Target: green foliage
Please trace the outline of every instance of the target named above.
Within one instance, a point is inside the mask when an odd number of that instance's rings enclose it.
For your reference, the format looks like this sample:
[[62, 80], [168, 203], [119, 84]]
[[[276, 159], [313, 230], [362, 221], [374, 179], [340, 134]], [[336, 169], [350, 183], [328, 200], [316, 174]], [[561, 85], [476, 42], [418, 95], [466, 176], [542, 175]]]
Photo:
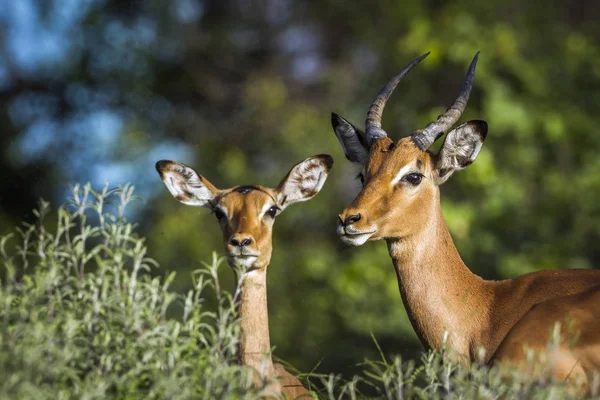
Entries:
[[[269, 382], [253, 383], [253, 371], [235, 364], [239, 330], [235, 306], [240, 290], [239, 281], [231, 294], [220, 286], [219, 269], [223, 260], [216, 256], [192, 275], [193, 288], [183, 295], [170, 289], [176, 274], [154, 277], [151, 271], [159, 266], [148, 256], [144, 239], [135, 234], [135, 226], [124, 218], [126, 207], [134, 198], [132, 185], [109, 190], [107, 186], [97, 193], [88, 185], [73, 187], [73, 195], [68, 204], [58, 209], [57, 220], [51, 221], [50, 205], [42, 200], [35, 213], [36, 224], [23, 224], [15, 236], [5, 236], [0, 241], [1, 266], [4, 273], [0, 291], [0, 398], [68, 399], [140, 398], [173, 399], [259, 399]], [[424, 353], [417, 362], [394, 356], [388, 360], [375, 340], [381, 361], [366, 360], [359, 366], [363, 372], [348, 380], [337, 374], [321, 375], [313, 373], [304, 376], [318, 382], [309, 385], [321, 399], [478, 398], [482, 399], [513, 398], [566, 399], [578, 397], [577, 389], [544, 379], [534, 379], [517, 371], [476, 365], [466, 367], [445, 351]], [[210, 297], [218, 304], [214, 311], [205, 306]], [[597, 378], [592, 384], [592, 394], [599, 391]]]
[[[133, 199], [133, 186], [95, 192], [87, 185], [74, 187], [70, 203], [58, 209], [58, 218], [53, 229], [48, 228], [49, 204], [42, 200], [35, 214], [38, 222], [18, 228], [13, 252], [8, 249], [11, 237], [2, 238], [0, 249], [4, 274], [0, 290], [0, 382], [0, 398], [64, 399], [69, 398], [205, 398], [239, 398], [245, 392], [250, 398], [262, 389], [250, 385], [251, 372], [235, 364], [239, 331], [234, 307], [236, 296], [220, 290], [216, 278], [221, 261], [214, 257], [212, 263], [192, 274], [193, 288], [184, 296], [169, 290], [175, 274], [153, 278], [149, 271], [157, 265], [148, 255], [144, 240], [135, 234], [135, 226], [124, 218], [126, 205]], [[215, 294], [219, 306], [216, 311], [205, 310], [203, 303], [210, 292]], [[174, 308], [182, 310], [178, 318], [170, 318], [168, 312]]]
[[[529, 376], [520, 374], [517, 370], [511, 371], [498, 367], [489, 367], [474, 365], [468, 367], [458, 362], [445, 351], [439, 352], [431, 351], [423, 354], [419, 360], [404, 360], [398, 355], [387, 361], [383, 356], [381, 361], [365, 360], [363, 374], [344, 384], [340, 378], [332, 375], [322, 381], [328, 391], [330, 399], [361, 398], [404, 399], [522, 399], [573, 399], [581, 397], [581, 388], [546, 379], [535, 379]], [[365, 392], [375, 392], [367, 396]]]

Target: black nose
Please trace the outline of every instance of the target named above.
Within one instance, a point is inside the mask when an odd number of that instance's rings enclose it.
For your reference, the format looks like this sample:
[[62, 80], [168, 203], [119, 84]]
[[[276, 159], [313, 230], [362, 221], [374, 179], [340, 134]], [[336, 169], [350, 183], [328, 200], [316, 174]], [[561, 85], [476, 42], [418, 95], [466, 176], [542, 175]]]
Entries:
[[244, 239], [236, 238], [232, 237], [229, 242], [232, 246], [235, 246], [242, 247], [250, 245], [252, 243], [252, 239], [248, 238], [242, 238]]
[[344, 226], [348, 226], [360, 220], [361, 219], [361, 215], [359, 214], [354, 214], [356, 215], [351, 215], [346, 218], [343, 223]]

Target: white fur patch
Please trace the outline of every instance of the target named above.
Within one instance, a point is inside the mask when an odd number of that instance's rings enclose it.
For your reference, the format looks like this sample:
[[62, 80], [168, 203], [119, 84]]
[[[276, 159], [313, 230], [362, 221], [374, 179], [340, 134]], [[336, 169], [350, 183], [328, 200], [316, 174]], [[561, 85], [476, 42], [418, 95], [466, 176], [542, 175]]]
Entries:
[[405, 165], [405, 166], [401, 168], [396, 176], [392, 181], [392, 185], [396, 185], [412, 168], [412, 166], [410, 165]]
[[437, 181], [438, 185], [442, 183], [450, 177], [454, 171], [463, 169], [475, 160], [481, 149], [483, 144], [483, 138], [481, 132], [487, 133], [487, 125], [483, 123], [469, 122], [461, 125], [448, 133], [439, 155], [436, 167], [439, 174]]
[[247, 270], [251, 268], [254, 264], [258, 258], [258, 256], [247, 256], [243, 257], [237, 256], [231, 256], [227, 259], [236, 266], [241, 267]]
[[293, 167], [286, 178], [280, 183], [277, 198], [279, 205], [282, 209], [293, 203], [308, 200], [316, 195], [322, 188], [326, 180], [328, 173], [327, 167], [317, 158], [310, 158]]
[[259, 216], [261, 217], [265, 215], [270, 208], [278, 205], [268, 202], [270, 203], [265, 204], [261, 210]]
[[171, 162], [161, 170], [161, 177], [168, 190], [176, 199], [185, 204], [195, 206], [206, 206], [215, 196], [202, 182], [201, 178], [193, 169], [182, 164]]
[[365, 233], [367, 234], [357, 235], [346, 235], [340, 236], [340, 239], [344, 244], [354, 246], [360, 246], [366, 243], [370, 237], [371, 237], [372, 233]]

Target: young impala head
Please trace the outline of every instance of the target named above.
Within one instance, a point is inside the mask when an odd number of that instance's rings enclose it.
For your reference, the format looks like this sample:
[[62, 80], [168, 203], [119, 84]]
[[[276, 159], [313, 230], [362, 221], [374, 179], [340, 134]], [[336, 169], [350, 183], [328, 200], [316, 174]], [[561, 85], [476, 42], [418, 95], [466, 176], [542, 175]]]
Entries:
[[184, 204], [209, 208], [215, 215], [222, 230], [226, 254], [231, 265], [243, 267], [247, 270], [262, 269], [269, 265], [272, 249], [272, 230], [275, 217], [291, 204], [311, 199], [320, 191], [333, 164], [333, 159], [328, 155], [318, 155], [309, 158], [294, 166], [276, 188], [250, 185], [238, 186], [228, 189], [220, 190], [190, 167], [173, 161], [163, 160], [157, 162], [156, 168], [167, 188], [175, 198]]
[[356, 199], [339, 216], [338, 233], [344, 243], [359, 246], [369, 240], [407, 238], [427, 224], [439, 203], [439, 185], [448, 179], [454, 171], [462, 169], [474, 161], [481, 148], [487, 132], [486, 121], [474, 120], [459, 126], [449, 132], [439, 153], [435, 154], [428, 151], [429, 147], [458, 121], [466, 106], [472, 86], [478, 54], [473, 59], [458, 97], [450, 108], [435, 121], [394, 143], [381, 127], [382, 113], [386, 102], [399, 81], [416, 65], [430, 53], [426, 53], [409, 64], [385, 85], [375, 99], [368, 112], [366, 122], [366, 135], [340, 116], [332, 113], [332, 123], [335, 133], [343, 148], [346, 156], [353, 163], [360, 164], [363, 168], [359, 176], [363, 187]]

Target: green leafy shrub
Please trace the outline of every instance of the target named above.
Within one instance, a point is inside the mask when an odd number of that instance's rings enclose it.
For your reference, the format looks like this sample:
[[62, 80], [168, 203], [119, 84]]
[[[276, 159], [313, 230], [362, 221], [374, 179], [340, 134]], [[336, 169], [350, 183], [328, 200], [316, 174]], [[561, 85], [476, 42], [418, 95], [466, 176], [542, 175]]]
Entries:
[[[17, 228], [17, 242], [11, 252], [8, 247], [15, 237], [2, 237], [0, 251], [4, 275], [0, 289], [0, 398], [58, 399], [65, 398], [206, 398], [252, 397], [262, 389], [250, 385], [251, 372], [235, 364], [239, 331], [235, 311], [235, 295], [219, 290], [216, 278], [221, 261], [215, 257], [212, 264], [193, 273], [194, 287], [186, 296], [168, 290], [174, 274], [162, 278], [151, 276], [150, 269], [158, 266], [148, 255], [143, 239], [134, 234], [135, 226], [124, 218], [125, 208], [134, 199], [132, 186], [96, 192], [88, 186], [74, 186], [68, 205], [58, 208], [58, 219], [52, 224], [47, 221], [50, 211], [49, 204], [43, 200], [35, 212], [37, 223]], [[219, 306], [217, 312], [203, 309], [203, 299], [211, 294], [217, 297]], [[179, 318], [168, 318], [167, 311], [178, 305], [183, 311]]]
[[[341, 377], [330, 376], [322, 382], [328, 389], [329, 399], [357, 399], [365, 397], [364, 392], [374, 393], [370, 397], [389, 399], [557, 399], [600, 398], [600, 377], [597, 373], [593, 378], [589, 390], [578, 384], [569, 385], [546, 378], [538, 378], [525, 374], [521, 370], [495, 366], [491, 368], [474, 363], [470, 366], [466, 366], [453, 357], [449, 351], [429, 351], [423, 354], [419, 360], [404, 360], [399, 356], [395, 356], [388, 361], [379, 348], [381, 361], [365, 360], [362, 376], [356, 376], [352, 381], [343, 383]], [[538, 355], [530, 352], [528, 361], [533, 369], [540, 366]], [[551, 342], [549, 346], [556, 345]]]
[[[73, 187], [73, 196], [66, 205], [59, 208], [55, 220], [51, 220], [49, 204], [42, 200], [34, 213], [37, 218], [36, 224], [23, 224], [15, 233], [0, 239], [0, 254], [3, 276], [0, 287], [0, 398], [63, 399], [71, 398], [246, 399], [259, 398], [269, 382], [253, 383], [253, 371], [235, 364], [239, 333], [236, 308], [240, 285], [231, 293], [219, 287], [218, 273], [223, 260], [214, 255], [211, 263], [192, 274], [194, 286], [187, 294], [175, 293], [168, 288], [175, 276], [155, 277], [150, 270], [159, 266], [148, 256], [144, 240], [135, 234], [135, 226], [124, 217], [127, 205], [134, 199], [132, 186], [94, 192], [89, 185]], [[321, 384], [310, 386], [320, 398], [332, 399], [383, 398], [389, 399], [436, 398], [551, 398], [560, 399], [577, 397], [577, 390], [558, 383], [527, 378], [517, 372], [479, 366], [464, 367], [444, 351], [425, 353], [419, 361], [405, 361], [397, 356], [388, 361], [381, 351], [381, 361], [365, 360], [363, 374], [345, 382], [341, 376], [311, 374]], [[218, 306], [214, 311], [204, 304], [209, 295], [214, 297]], [[599, 383], [597, 377], [593, 380], [591, 393], [597, 396]]]

